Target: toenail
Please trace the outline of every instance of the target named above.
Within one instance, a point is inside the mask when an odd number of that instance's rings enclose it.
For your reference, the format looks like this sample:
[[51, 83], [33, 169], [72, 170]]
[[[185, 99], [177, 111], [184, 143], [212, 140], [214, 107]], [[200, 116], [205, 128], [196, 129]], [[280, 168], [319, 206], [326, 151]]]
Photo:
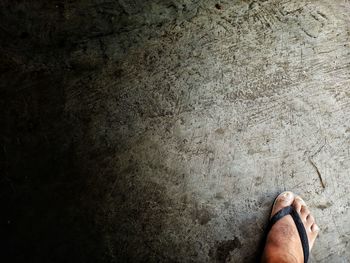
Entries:
[[302, 198], [298, 196], [298, 197], [295, 198], [303, 204], [305, 204], [305, 202]]
[[293, 196], [291, 192], [286, 192], [281, 195], [282, 199], [282, 201], [287, 201], [291, 200]]

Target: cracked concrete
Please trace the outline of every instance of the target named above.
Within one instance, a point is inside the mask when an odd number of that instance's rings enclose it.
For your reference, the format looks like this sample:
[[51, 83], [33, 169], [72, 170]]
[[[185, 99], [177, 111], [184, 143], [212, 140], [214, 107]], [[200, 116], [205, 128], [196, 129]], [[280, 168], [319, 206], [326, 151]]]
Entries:
[[[49, 257], [32, 251], [26, 252], [39, 261], [49, 258], [59, 261], [68, 257], [83, 262], [142, 262], [253, 262], [256, 256], [258, 244], [275, 195], [286, 189], [299, 193], [308, 203], [321, 229], [321, 233], [311, 254], [311, 262], [346, 262], [350, 257], [348, 246], [350, 234], [348, 186], [349, 178], [350, 95], [349, 90], [350, 64], [349, 42], [350, 30], [350, 4], [346, 1], [185, 1], [76, 1], [54, 6], [47, 4], [19, 4], [6, 13], [3, 24], [19, 19], [12, 28], [21, 28], [20, 38], [29, 39], [25, 47], [10, 41], [2, 46], [8, 69], [3, 75], [6, 98], [16, 98], [11, 102], [2, 102], [3, 108], [22, 109], [22, 95], [31, 109], [28, 114], [39, 120], [39, 128], [29, 135], [30, 116], [22, 118], [24, 133], [11, 134], [15, 126], [9, 118], [4, 118], [3, 144], [5, 148], [31, 153], [34, 146], [46, 145], [36, 159], [54, 150], [54, 161], [35, 162], [32, 174], [54, 172], [45, 186], [65, 197], [65, 201], [57, 201], [57, 211], [65, 211], [63, 223], [66, 230], [77, 234], [57, 236], [61, 243], [50, 241], [47, 250], [54, 254]], [[44, 187], [39, 179], [12, 197], [12, 204], [17, 204], [23, 190], [27, 196], [51, 197], [50, 191], [32, 194], [32, 189]], [[10, 171], [8, 176], [16, 187], [28, 184], [16, 178], [26, 173], [23, 165]], [[39, 248], [53, 235], [51, 227], [56, 221], [57, 215], [44, 220], [48, 227], [38, 243]], [[34, 213], [51, 213], [56, 207], [38, 205]], [[5, 154], [7, 166], [26, 157]], [[23, 95], [16, 92], [23, 87], [43, 87]], [[56, 27], [48, 29], [38, 23], [44, 20]], [[17, 137], [22, 137], [23, 145], [13, 146]], [[20, 18], [16, 16], [22, 10], [33, 10]], [[22, 238], [24, 234], [13, 231], [13, 239]], [[48, 109], [49, 118], [37, 117]], [[25, 236], [22, 246], [33, 238]], [[20, 78], [16, 83], [12, 77], [19, 74]], [[23, 211], [18, 215], [33, 218]], [[52, 162], [61, 168], [51, 169]], [[63, 250], [60, 246], [63, 241], [67, 244]], [[36, 198], [28, 206], [36, 204]], [[16, 37], [6, 35], [8, 40]], [[80, 252], [89, 246], [89, 251]]]

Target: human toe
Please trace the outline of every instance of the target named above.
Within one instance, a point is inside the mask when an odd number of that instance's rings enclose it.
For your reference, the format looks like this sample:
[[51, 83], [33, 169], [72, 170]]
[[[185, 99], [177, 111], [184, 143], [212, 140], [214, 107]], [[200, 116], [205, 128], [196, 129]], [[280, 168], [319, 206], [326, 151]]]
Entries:
[[305, 202], [300, 196], [296, 196], [293, 202], [293, 206], [295, 210], [299, 213], [300, 213], [303, 206], [307, 207], [306, 206], [306, 203]]
[[271, 217], [279, 211], [285, 207], [289, 206], [293, 204], [294, 196], [294, 194], [293, 193], [289, 191], [285, 191], [278, 196], [275, 201], [271, 215]]

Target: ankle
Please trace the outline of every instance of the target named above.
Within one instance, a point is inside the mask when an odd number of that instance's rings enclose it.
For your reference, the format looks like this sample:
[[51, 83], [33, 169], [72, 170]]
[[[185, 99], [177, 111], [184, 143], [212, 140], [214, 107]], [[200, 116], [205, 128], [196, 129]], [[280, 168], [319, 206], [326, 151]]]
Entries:
[[288, 251], [284, 251], [279, 248], [281, 247], [273, 246], [270, 245], [265, 248], [262, 258], [261, 262], [264, 263], [298, 263], [302, 262], [302, 259], [298, 259], [295, 255]]

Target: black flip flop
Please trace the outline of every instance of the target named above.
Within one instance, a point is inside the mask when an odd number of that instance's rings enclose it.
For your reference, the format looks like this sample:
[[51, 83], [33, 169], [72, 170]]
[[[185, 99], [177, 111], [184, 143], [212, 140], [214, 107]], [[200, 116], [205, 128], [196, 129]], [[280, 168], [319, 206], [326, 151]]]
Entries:
[[301, 219], [297, 211], [291, 206], [287, 206], [282, 209], [275, 214], [270, 220], [265, 230], [264, 239], [262, 245], [262, 249], [261, 253], [264, 253], [263, 252], [266, 242], [268, 234], [275, 223], [279, 220], [288, 215], [292, 215], [291, 216], [297, 228], [300, 238], [303, 250], [304, 258], [304, 263], [307, 263], [309, 256], [309, 246], [307, 234], [305, 228]]

